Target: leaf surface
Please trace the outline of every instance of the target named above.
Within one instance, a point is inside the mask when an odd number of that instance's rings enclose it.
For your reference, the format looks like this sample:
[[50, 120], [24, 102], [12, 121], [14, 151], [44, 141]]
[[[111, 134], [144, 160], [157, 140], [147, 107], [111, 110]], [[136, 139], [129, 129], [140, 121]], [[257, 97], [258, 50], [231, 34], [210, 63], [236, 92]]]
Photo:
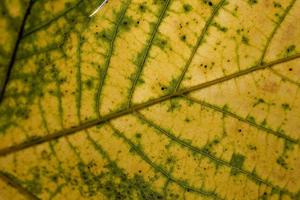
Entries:
[[[0, 95], [0, 196], [4, 199], [233, 199], [239, 200], [262, 199], [300, 199], [300, 133], [300, 98], [299, 94], [300, 78], [300, 22], [300, 2], [296, 0], [149, 0], [112, 0], [105, 4], [101, 1], [75, 0], [58, 0], [20, 1], [1, 1], [0, 8], [4, 14], [1, 19], [0, 76], [2, 97]], [[105, 5], [94, 15], [90, 16], [101, 5]]]

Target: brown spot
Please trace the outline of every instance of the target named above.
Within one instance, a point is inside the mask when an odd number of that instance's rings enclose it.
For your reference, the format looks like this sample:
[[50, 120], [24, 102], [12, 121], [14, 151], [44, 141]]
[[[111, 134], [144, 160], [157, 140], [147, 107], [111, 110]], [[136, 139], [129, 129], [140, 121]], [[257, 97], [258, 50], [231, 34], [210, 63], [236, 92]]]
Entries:
[[267, 81], [263, 84], [262, 88], [264, 91], [274, 93], [278, 91], [279, 89], [279, 84], [273, 81]]

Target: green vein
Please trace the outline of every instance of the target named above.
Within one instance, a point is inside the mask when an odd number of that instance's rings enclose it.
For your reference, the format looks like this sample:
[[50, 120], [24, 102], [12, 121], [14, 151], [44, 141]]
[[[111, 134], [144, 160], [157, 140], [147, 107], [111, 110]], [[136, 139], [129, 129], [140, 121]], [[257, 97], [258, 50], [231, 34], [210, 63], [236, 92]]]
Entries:
[[167, 189], [170, 182], [170, 181], [168, 178], [164, 185], [163, 190], [164, 198], [167, 198], [168, 192], [167, 194]]
[[[19, 52], [16, 58], [16, 61], [27, 59], [28, 59], [33, 56], [42, 54], [47, 53], [58, 50], [63, 51], [63, 48], [66, 42], [68, 36], [68, 32], [66, 33], [64, 33], [64, 35], [61, 41], [54, 43], [46, 47], [40, 49], [34, 48], [34, 51], [24, 54], [24, 52]], [[64, 52], [61, 53], [64, 54]]]
[[59, 184], [54, 192], [51, 192], [50, 197], [49, 195], [49, 200], [51, 200], [55, 198], [55, 196], [59, 194], [63, 188], [64, 187], [66, 186], [66, 183], [61, 183], [63, 184]]
[[[68, 137], [66, 137], [66, 142], [67, 140], [68, 145], [73, 152], [77, 158], [77, 159], [79, 162], [80, 163], [85, 165], [80, 155], [80, 152], [78, 152], [75, 146], [69, 141]], [[79, 185], [79, 189], [81, 194], [84, 194], [83, 186], [81, 185]], [[79, 166], [77, 166], [77, 171], [78, 169], [79, 174], [81, 174], [81, 171]]]
[[193, 59], [198, 49], [203, 42], [204, 40], [205, 35], [206, 35], [211, 24], [214, 18], [217, 14], [220, 9], [225, 4], [226, 0], [221, 0], [214, 8], [211, 15], [210, 16], [206, 22], [204, 28], [203, 28], [200, 36], [197, 41], [196, 45], [195, 45], [189, 58], [184, 68], [174, 89], [174, 92], [176, 92], [179, 88], [182, 81]]
[[[53, 156], [54, 156], [56, 162], [58, 166], [58, 171], [60, 172], [64, 172], [64, 171], [61, 165], [61, 161], [58, 158], [54, 147], [52, 143], [54, 142], [52, 141], [49, 142], [49, 147]], [[44, 114], [45, 114], [45, 112], [41, 103], [40, 98], [39, 99], [39, 109], [42, 120], [42, 123], [47, 132], [48, 135], [49, 133], [48, 124]], [[56, 196], [57, 193], [63, 188], [66, 183], [64, 183], [57, 187], [57, 188], [51, 195], [49, 199], [51, 199]], [[66, 178], [64, 175], [64, 179], [66, 182]]]
[[271, 72], [280, 77], [285, 81], [289, 82], [298, 86], [299, 87], [300, 87], [300, 83], [294, 80], [293, 80], [290, 78], [282, 74], [274, 69], [270, 69]]
[[35, 200], [39, 200], [39, 198], [25, 188], [20, 184], [10, 175], [4, 172], [0, 171], [0, 179], [4, 182], [16, 189], [21, 194], [28, 199]]
[[45, 129], [47, 133], [48, 134], [49, 134], [49, 130], [47, 121], [45, 116], [45, 112], [41, 103], [41, 99], [40, 96], [38, 100], [38, 104], [40, 115], [42, 120], [42, 124]]
[[[284, 12], [284, 13], [280, 18], [279, 22], [276, 25], [267, 41], [267, 42], [262, 55], [260, 61], [261, 62], [263, 62], [265, 55], [267, 50], [270, 45], [271, 42], [280, 26], [283, 22], [286, 17], [292, 8], [296, 1], [297, 0], [292, 0], [291, 2]], [[289, 82], [298, 86], [300, 86], [300, 84], [297, 82], [292, 80], [286, 76], [278, 72], [273, 69], [271, 69], [271, 72], [280, 77], [284, 80]]]
[[275, 27], [271, 33], [271, 34], [268, 38], [265, 46], [263, 50], [263, 52], [259, 61], [259, 64], [262, 64], [264, 60], [267, 50], [271, 42], [280, 26], [286, 17], [296, 1], [297, 0], [292, 0], [288, 7], [285, 10], [283, 14], [280, 18]]
[[8, 154], [22, 150], [33, 146], [63, 137], [77, 132], [86, 129], [90, 128], [103, 123], [107, 122], [111, 120], [131, 113], [135, 111], [143, 109], [170, 99], [190, 93], [194, 91], [200, 90], [223, 82], [240, 77], [247, 74], [260, 70], [261, 70], [280, 64], [293, 60], [300, 58], [300, 54], [296, 54], [285, 58], [278, 59], [268, 63], [261, 65], [257, 65], [240, 71], [227, 76], [222, 77], [214, 80], [196, 85], [188, 88], [184, 88], [172, 94], [165, 95], [155, 99], [153, 99], [143, 103], [137, 104], [123, 110], [106, 115], [101, 118], [81, 123], [79, 125], [50, 134], [43, 137], [37, 138], [30, 141], [25, 141], [19, 144], [7, 147], [0, 149], [0, 156], [4, 156]]
[[119, 33], [119, 28], [127, 10], [131, 2], [131, 0], [128, 0], [124, 7], [121, 11], [118, 17], [118, 20], [114, 30], [110, 44], [109, 50], [104, 68], [104, 70], [100, 70], [101, 72], [101, 76], [96, 94], [96, 110], [98, 117], [99, 119], [100, 117], [100, 95], [101, 95], [104, 84], [109, 65], [110, 65], [111, 58], [113, 54], [114, 48], [114, 43], [116, 39], [117, 35], [118, 31]]
[[66, 141], [68, 144], [68, 145], [75, 155], [79, 161], [83, 163], [82, 159], [80, 155], [80, 151], [79, 153], [76, 148], [70, 141], [68, 137], [66, 137]]
[[59, 160], [55, 149], [53, 144], [52, 143], [51, 141], [49, 144], [49, 147], [51, 151], [52, 155], [53, 155], [58, 166], [58, 170], [57, 168], [59, 174], [63, 173], [63, 176], [62, 176], [65, 182], [65, 183], [60, 184], [62, 185], [57, 186], [57, 188], [51, 195], [52, 198], [49, 199], [51, 199], [56, 196], [59, 191], [66, 185], [67, 185], [68, 181], [65, 175], [65, 172], [63, 168], [62, 167], [61, 161]]
[[212, 197], [215, 199], [221, 199], [218, 195], [213, 192], [209, 191], [206, 191], [200, 188], [199, 189], [189, 185], [186, 183], [180, 180], [175, 178], [169, 173], [164, 169], [158, 165], [153, 162], [147, 155], [130, 140], [126, 137], [110, 123], [107, 124], [112, 128], [112, 129], [115, 135], [119, 137], [125, 141], [141, 158], [142, 159], [152, 167], [155, 171], [159, 172], [163, 175], [170, 181], [175, 183], [186, 190], [192, 191], [193, 192], [198, 193], [205, 196]]
[[68, 13], [79, 6], [83, 1], [84, 0], [81, 0], [79, 1], [75, 4], [64, 11], [60, 13], [56, 16], [49, 20], [40, 24], [33, 28], [29, 30], [26, 30], [22, 37], [22, 39], [23, 39], [32, 34], [40, 30], [45, 27], [49, 26], [52, 22], [56, 21], [67, 14]]
[[[120, 177], [122, 181], [122, 182], [129, 183], [129, 190], [135, 190], [141, 195], [136, 196], [132, 196], [135, 197], [138, 199], [159, 199], [154, 196], [150, 195], [146, 195], [143, 188], [143, 185], [137, 184], [132, 185], [132, 179], [129, 177], [128, 176], [124, 170], [118, 166], [117, 160], [112, 160], [110, 156], [107, 151], [90, 136], [88, 132], [87, 134], [87, 138], [92, 144], [95, 150], [99, 153], [101, 157], [107, 160], [108, 164], [109, 165], [105, 165], [110, 167], [110, 171], [113, 172], [113, 173], [110, 178], [116, 177]], [[126, 195], [124, 196], [127, 196], [120, 199], [133, 199], [133, 198]], [[137, 177], [136, 173], [133, 177], [133, 179]], [[112, 195], [111, 197], [110, 195], [110, 199], [113, 199]], [[151, 191], [156, 193], [156, 191], [153, 190]], [[129, 196], [131, 192], [129, 192], [128, 194]]]
[[170, 3], [170, 0], [166, 0], [165, 4], [160, 15], [152, 33], [149, 41], [146, 47], [146, 49], [142, 57], [142, 59], [140, 63], [138, 65], [138, 69], [135, 76], [131, 89], [130, 88], [129, 94], [128, 107], [132, 106], [131, 105], [132, 98], [133, 94], [134, 91], [143, 69], [148, 55], [150, 51], [153, 44], [153, 41], [162, 22], [167, 10]]
[[82, 88], [81, 71], [81, 46], [82, 41], [80, 36], [78, 36], [79, 42], [77, 50], [77, 66], [76, 64], [77, 69], [76, 78], [77, 90], [76, 94], [76, 99], [77, 115], [79, 122], [81, 119], [81, 108], [82, 92]]
[[53, 73], [56, 86], [56, 92], [55, 97], [57, 97], [58, 103], [59, 118], [60, 122], [61, 128], [64, 128], [63, 123], [63, 113], [62, 98], [62, 94], [60, 84], [59, 76], [58, 72], [59, 73], [55, 66], [52, 66], [52, 68], [54, 71], [54, 73]]
[[234, 113], [227, 110], [223, 109], [219, 107], [197, 99], [189, 96], [185, 96], [183, 97], [193, 102], [201, 105], [211, 109], [218, 112], [227, 115], [225, 116], [229, 116], [247, 124], [256, 128], [260, 130], [262, 130], [266, 132], [290, 142], [294, 144], [298, 144], [299, 146], [299, 140], [294, 139], [280, 132], [279, 132], [267, 127], [265, 127], [254, 122], [246, 119]]
[[112, 163], [112, 161], [108, 153], [102, 148], [100, 144], [99, 144], [91, 137], [89, 132], [85, 133], [87, 134], [87, 138], [90, 142], [96, 151], [101, 154], [103, 158], [107, 159], [109, 163]]
[[22, 60], [29, 59], [34, 56], [38, 55], [43, 54], [57, 50], [61, 50], [62, 46], [64, 45], [64, 41], [62, 42], [57, 43], [45, 48], [32, 52], [28, 53], [24, 55], [17, 54], [19, 55], [16, 57], [16, 61]]
[[197, 153], [203, 156], [208, 158], [213, 161], [217, 164], [225, 166], [230, 168], [240, 173], [244, 174], [251, 179], [259, 183], [263, 184], [280, 191], [289, 195], [293, 195], [290, 192], [284, 189], [274, 185], [268, 181], [263, 179], [252, 173], [244, 169], [233, 166], [228, 162], [224, 160], [218, 158], [209, 153], [209, 152], [197, 147], [190, 144], [180, 139], [173, 134], [167, 131], [148, 119], [142, 114], [139, 112], [135, 112], [134, 115], [143, 122], [147, 123], [150, 126], [162, 133], [173, 141], [179, 145], [188, 149], [194, 153]]

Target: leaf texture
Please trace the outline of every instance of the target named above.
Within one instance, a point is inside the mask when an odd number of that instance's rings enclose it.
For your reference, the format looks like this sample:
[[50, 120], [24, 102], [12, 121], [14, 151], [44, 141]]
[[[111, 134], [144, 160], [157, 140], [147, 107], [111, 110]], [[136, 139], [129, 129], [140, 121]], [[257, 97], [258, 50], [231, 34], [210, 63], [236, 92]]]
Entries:
[[[238, 200], [275, 199], [300, 199], [300, 98], [299, 94], [300, 78], [300, 2], [295, 0], [111, 0], [104, 5], [102, 1], [72, 0], [7, 1], [0, 2], [2, 14], [0, 21], [0, 89], [0, 199], [189, 199], [234, 199]], [[104, 6], [94, 15], [90, 16], [100, 5]]]

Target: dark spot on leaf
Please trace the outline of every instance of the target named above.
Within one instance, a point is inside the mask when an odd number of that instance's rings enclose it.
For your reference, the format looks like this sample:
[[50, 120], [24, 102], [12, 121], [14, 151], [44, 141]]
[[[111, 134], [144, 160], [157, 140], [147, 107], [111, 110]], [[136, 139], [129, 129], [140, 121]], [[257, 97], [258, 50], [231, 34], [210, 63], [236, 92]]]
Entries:
[[283, 110], [288, 111], [286, 110], [291, 110], [291, 108], [289, 104], [285, 103], [284, 103], [280, 106], [282, 106]]
[[184, 4], [183, 7], [185, 12], [188, 12], [192, 10], [192, 6], [188, 4]]
[[182, 35], [181, 38], [182, 41], [186, 41], [186, 35]]
[[247, 1], [249, 5], [253, 5], [258, 3], [257, 0], [249, 0]]
[[296, 47], [295, 45], [291, 45], [286, 49], [286, 53], [289, 54], [294, 52]]
[[139, 11], [141, 12], [145, 12], [146, 10], [146, 6], [144, 4], [140, 4], [139, 7]]
[[242, 42], [247, 45], [249, 44], [249, 40], [246, 36], [242, 36]]
[[287, 164], [285, 160], [281, 155], [276, 161], [277, 163], [278, 164], [282, 167], [286, 169], [288, 168]]

